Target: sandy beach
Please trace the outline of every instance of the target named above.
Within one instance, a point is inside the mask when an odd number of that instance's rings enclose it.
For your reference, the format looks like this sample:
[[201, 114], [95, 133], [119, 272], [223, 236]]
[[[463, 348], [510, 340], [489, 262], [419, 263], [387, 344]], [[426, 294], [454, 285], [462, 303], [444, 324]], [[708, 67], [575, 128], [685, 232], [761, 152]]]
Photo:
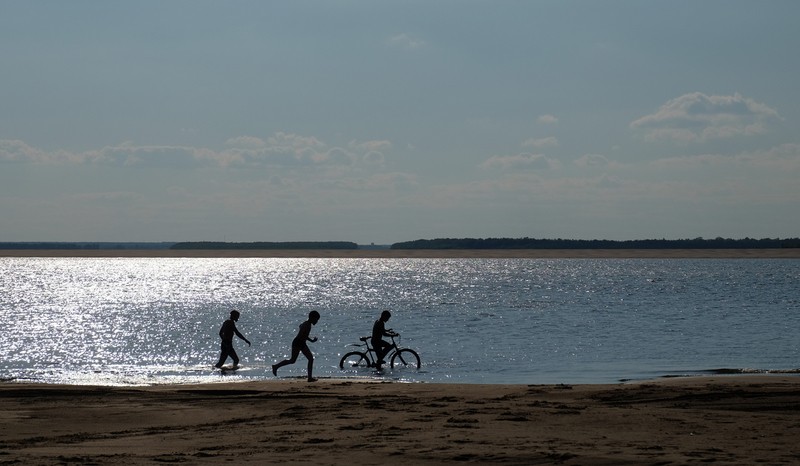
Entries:
[[38, 249], [0, 250], [0, 257], [192, 257], [269, 258], [273, 257], [280, 258], [554, 258], [653, 258], [657, 259], [682, 258], [800, 258], [800, 248], [785, 248], [783, 249], [584, 249], [529, 249], [453, 250], [431, 249], [427, 250], [389, 249], [360, 249], [356, 250], [334, 249], [321, 249], [305, 250], [301, 249], [205, 250], [130, 249], [77, 250]]
[[0, 383], [0, 464], [357, 464], [361, 465], [471, 463], [595, 465], [734, 464], [800, 464], [800, 418], [800, 377], [761, 375], [676, 378], [625, 384], [599, 385], [483, 385], [386, 383], [323, 379], [311, 384], [299, 379], [189, 386], [180, 385], [118, 388]]

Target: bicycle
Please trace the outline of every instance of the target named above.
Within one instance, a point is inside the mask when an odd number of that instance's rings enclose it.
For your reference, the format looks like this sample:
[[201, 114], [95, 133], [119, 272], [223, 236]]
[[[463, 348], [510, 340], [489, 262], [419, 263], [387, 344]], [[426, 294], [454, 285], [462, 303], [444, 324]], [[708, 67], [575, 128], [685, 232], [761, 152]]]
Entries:
[[[352, 351], [345, 354], [341, 359], [339, 365], [340, 369], [344, 370], [345, 367], [362, 368], [377, 367], [376, 362], [377, 356], [374, 350], [369, 343], [371, 336], [360, 337], [361, 344], [356, 343], [349, 346], [363, 347], [367, 348], [362, 351]], [[409, 348], [401, 348], [395, 341], [393, 336], [391, 336], [392, 344], [388, 349], [384, 357], [389, 359], [391, 368], [394, 369], [396, 365], [410, 368], [420, 369], [421, 365], [421, 361], [417, 352]], [[401, 337], [398, 333], [397, 338]]]

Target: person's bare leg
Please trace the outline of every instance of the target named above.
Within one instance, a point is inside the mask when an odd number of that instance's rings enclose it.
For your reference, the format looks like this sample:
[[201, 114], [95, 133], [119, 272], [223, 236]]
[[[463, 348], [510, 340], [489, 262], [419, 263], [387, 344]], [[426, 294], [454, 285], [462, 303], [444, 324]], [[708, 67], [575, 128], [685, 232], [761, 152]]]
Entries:
[[277, 370], [281, 367], [286, 366], [284, 365], [294, 364], [301, 350], [292, 348], [291, 358], [282, 361], [276, 364], [272, 365], [272, 371], [274, 376], [277, 376]]
[[307, 370], [308, 374], [308, 382], [314, 382], [318, 379], [313, 378], [313, 365], [314, 359], [313, 355], [307, 346], [303, 349], [303, 353], [308, 360]]

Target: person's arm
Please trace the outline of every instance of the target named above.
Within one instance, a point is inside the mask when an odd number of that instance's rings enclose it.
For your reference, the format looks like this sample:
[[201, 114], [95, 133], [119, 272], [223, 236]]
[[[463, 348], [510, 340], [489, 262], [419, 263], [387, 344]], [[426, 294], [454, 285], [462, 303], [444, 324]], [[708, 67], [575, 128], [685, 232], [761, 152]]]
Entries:
[[233, 328], [234, 332], [237, 336], [248, 344], [248, 346], [251, 346], [251, 342], [242, 335], [234, 325]]

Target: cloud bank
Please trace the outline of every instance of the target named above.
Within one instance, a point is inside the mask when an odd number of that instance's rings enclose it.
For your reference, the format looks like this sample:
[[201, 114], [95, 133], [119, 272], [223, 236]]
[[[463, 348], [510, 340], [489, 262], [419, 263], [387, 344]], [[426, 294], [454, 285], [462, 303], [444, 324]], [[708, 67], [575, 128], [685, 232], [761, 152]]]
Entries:
[[227, 148], [220, 150], [187, 146], [167, 145], [138, 145], [128, 142], [83, 152], [55, 151], [45, 151], [18, 140], [0, 140], [0, 162], [63, 165], [91, 165], [185, 169], [205, 167], [230, 168], [325, 166], [380, 167], [385, 159], [384, 152], [392, 147], [391, 143], [385, 140], [365, 141], [352, 141], [344, 147], [332, 147], [316, 138], [278, 131], [266, 140], [251, 136], [242, 136], [228, 139], [225, 144]]
[[654, 113], [640, 118], [630, 123], [632, 129], [642, 131], [646, 140], [658, 140], [662, 139], [685, 143], [699, 143], [717, 139], [723, 139], [738, 136], [749, 136], [766, 133], [769, 123], [780, 119], [778, 112], [764, 104], [738, 94], [730, 95], [707, 95], [700, 92], [695, 92], [680, 96], [665, 103]]

